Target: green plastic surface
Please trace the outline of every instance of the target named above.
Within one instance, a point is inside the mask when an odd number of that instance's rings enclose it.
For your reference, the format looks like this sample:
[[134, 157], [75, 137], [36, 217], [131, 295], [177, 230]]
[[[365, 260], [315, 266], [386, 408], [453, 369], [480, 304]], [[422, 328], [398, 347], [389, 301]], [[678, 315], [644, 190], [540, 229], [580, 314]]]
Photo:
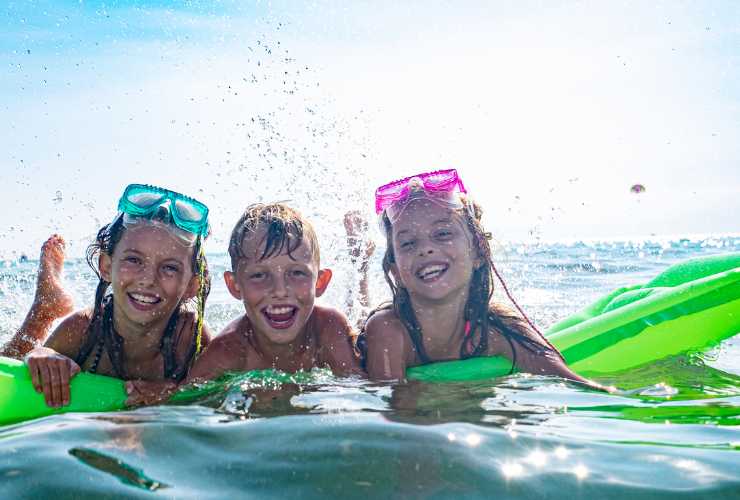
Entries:
[[95, 412], [117, 410], [123, 408], [126, 397], [123, 381], [114, 378], [85, 373], [78, 374], [71, 381], [71, 397], [69, 406], [61, 408], [49, 408], [45, 403], [43, 394], [37, 393], [32, 386], [30, 374], [25, 364], [20, 361], [0, 356], [0, 425], [61, 413], [72, 412]]

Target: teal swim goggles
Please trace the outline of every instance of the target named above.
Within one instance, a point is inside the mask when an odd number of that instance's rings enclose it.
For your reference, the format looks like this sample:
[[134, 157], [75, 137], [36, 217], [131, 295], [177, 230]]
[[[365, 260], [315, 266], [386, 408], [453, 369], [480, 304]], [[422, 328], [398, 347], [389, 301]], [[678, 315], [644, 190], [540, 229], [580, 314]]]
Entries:
[[180, 229], [193, 235], [205, 238], [209, 234], [208, 215], [208, 206], [194, 199], [179, 193], [155, 186], [140, 184], [130, 184], [126, 188], [118, 204], [118, 210], [124, 214], [124, 224], [128, 216], [155, 220], [160, 219], [161, 212], [165, 211], [168, 215], [168, 221]]

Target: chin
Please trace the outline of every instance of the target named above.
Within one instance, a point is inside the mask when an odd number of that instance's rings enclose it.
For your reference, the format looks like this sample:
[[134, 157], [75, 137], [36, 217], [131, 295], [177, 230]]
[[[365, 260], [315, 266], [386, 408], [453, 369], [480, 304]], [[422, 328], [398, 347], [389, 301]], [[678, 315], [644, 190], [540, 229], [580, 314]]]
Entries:
[[299, 336], [299, 332], [294, 333], [288, 332], [283, 332], [277, 333], [271, 330], [271, 332], [263, 334], [270, 343], [277, 345], [288, 345], [294, 343]]
[[439, 286], [431, 288], [410, 290], [412, 297], [415, 296], [424, 299], [434, 301], [443, 301], [447, 299], [456, 297], [463, 289], [463, 287], [448, 287], [446, 286], [442, 287]]

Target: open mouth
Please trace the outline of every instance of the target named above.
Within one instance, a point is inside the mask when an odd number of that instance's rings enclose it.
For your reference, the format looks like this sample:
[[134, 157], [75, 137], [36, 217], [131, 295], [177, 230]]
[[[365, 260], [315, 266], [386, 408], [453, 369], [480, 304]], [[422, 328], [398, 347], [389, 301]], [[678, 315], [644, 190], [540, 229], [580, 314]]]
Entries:
[[131, 304], [137, 309], [142, 310], [149, 310], [157, 306], [162, 300], [159, 296], [152, 294], [146, 294], [134, 292], [129, 292], [127, 295]]
[[262, 309], [261, 311], [266, 320], [271, 327], [277, 329], [286, 329], [292, 326], [296, 319], [298, 311], [298, 307], [287, 305], [277, 305], [275, 306], [268, 306]]
[[424, 282], [432, 282], [438, 279], [445, 274], [449, 267], [449, 264], [437, 263], [430, 263], [418, 269], [415, 274], [418, 278]]

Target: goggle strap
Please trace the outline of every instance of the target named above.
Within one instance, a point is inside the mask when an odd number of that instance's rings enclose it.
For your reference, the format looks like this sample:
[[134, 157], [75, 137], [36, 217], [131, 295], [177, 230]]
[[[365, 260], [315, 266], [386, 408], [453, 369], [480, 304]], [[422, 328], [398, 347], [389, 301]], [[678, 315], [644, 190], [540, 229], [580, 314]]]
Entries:
[[550, 342], [534, 324], [524, 312], [517, 302], [514, 299], [504, 281], [492, 261], [491, 262], [491, 267], [499, 281], [503, 287], [506, 294], [509, 299], [527, 323], [554, 352], [557, 353], [561, 360], [565, 361], [562, 355]]
[[204, 298], [205, 288], [205, 265], [204, 250], [201, 244], [201, 240], [199, 235], [197, 242], [199, 246], [199, 289], [197, 299], [197, 308], [196, 339], [196, 355], [200, 353], [202, 348], [202, 334], [204, 319], [204, 312], [205, 302]]

